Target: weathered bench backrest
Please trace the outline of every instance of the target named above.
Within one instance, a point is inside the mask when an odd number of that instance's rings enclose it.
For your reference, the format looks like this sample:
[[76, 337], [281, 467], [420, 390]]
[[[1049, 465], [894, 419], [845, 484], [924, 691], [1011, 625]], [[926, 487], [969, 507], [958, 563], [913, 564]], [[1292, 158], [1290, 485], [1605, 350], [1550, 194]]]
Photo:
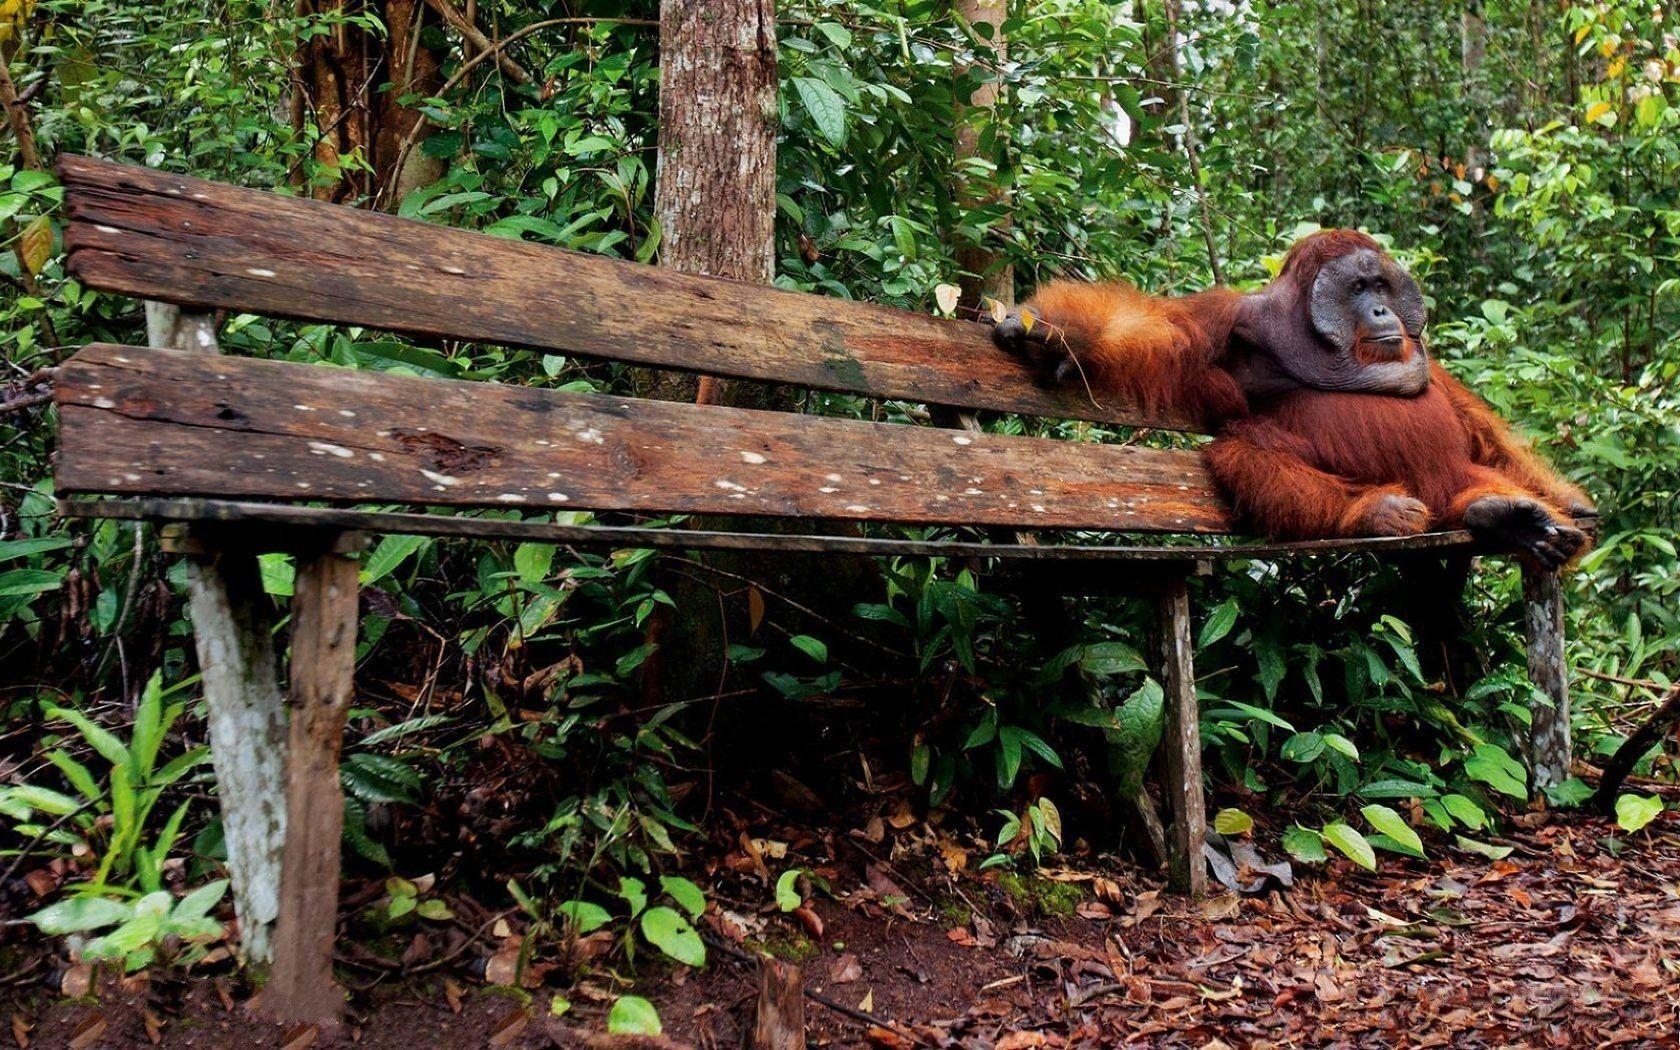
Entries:
[[[710, 513], [1145, 531], [1227, 532], [1229, 514], [1196, 453], [1086, 444], [669, 403], [164, 351], [95, 345], [66, 363], [56, 387], [64, 421], [58, 480], [61, 492]], [[994, 348], [981, 325], [671, 271], [85, 158], [66, 158], [59, 166], [67, 191], [69, 269], [90, 287], [189, 306], [382, 328], [423, 337], [492, 342], [894, 399], [1113, 423], [1188, 426], [1037, 385], [1022, 364]]]

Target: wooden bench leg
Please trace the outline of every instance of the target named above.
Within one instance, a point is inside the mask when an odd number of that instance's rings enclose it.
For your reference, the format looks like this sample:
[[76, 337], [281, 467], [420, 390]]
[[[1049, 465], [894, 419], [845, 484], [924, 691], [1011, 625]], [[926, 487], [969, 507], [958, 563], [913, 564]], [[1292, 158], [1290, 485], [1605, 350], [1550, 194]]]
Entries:
[[1173, 890], [1199, 897], [1207, 891], [1207, 873], [1203, 853], [1206, 819], [1202, 777], [1198, 703], [1196, 694], [1187, 580], [1180, 578], [1163, 582], [1157, 594], [1162, 682], [1164, 697], [1166, 777], [1164, 791], [1173, 822], [1168, 834], [1169, 878]]
[[1523, 567], [1524, 614], [1528, 668], [1531, 680], [1550, 703], [1533, 705], [1527, 745], [1532, 790], [1538, 793], [1563, 782], [1572, 774], [1572, 750], [1562, 590], [1558, 574]]
[[273, 974], [261, 1000], [263, 1012], [285, 1021], [332, 1024], [339, 1018], [344, 996], [331, 977], [337, 908], [343, 809], [338, 767], [344, 724], [351, 699], [357, 630], [358, 563], [338, 553], [322, 553], [300, 559], [295, 585], [291, 673], [291, 713], [287, 762], [286, 803], [289, 821], [283, 854], [280, 902]]
[[284, 782], [285, 717], [273, 633], [278, 619], [274, 605], [262, 585], [257, 558], [250, 550], [225, 550], [189, 560], [189, 607], [207, 707], [211, 757], [218, 786], [231, 887], [240, 928], [240, 956], [259, 971], [271, 962], [273, 926], [278, 913], [281, 852], [287, 816], [278, 791]]

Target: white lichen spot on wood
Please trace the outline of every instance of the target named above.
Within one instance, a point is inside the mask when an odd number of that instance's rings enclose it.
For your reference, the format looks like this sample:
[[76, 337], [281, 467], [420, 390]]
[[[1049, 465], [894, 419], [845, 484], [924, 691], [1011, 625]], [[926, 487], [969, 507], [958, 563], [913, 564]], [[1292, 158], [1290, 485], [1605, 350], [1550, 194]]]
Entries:
[[460, 479], [455, 477], [435, 472], [428, 470], [422, 469], [421, 473], [428, 479], [434, 482], [438, 487], [446, 487], [458, 484]]
[[261, 278], [271, 278], [277, 276], [276, 271], [265, 268], [253, 267], [246, 270], [249, 275]]
[[820, 487], [818, 491], [824, 494], [832, 494], [839, 491], [837, 488], [830, 486]]
[[94, 400], [93, 404], [95, 408], [104, 409], [114, 409], [116, 406], [115, 402], [108, 398], [101, 397]]
[[826, 480], [837, 483], [843, 480], [841, 475], [834, 473], [830, 473], [825, 476]]
[[122, 231], [118, 228], [107, 225], [96, 225], [96, 229], [100, 232], [114, 235], [121, 234]]
[[137, 473], [125, 473], [124, 478], [130, 482], [138, 482], [142, 480], [142, 475]]
[[882, 484], [881, 480], [877, 478], [871, 478], [868, 482], [869, 485], [874, 486], [878, 486]]
[[118, 362], [126, 364], [132, 363], [130, 358], [122, 355], [117, 355], [112, 359]]
[[353, 410], [345, 409], [341, 409], [337, 411], [339, 415], [346, 418], [355, 418], [358, 414]]
[[761, 454], [749, 451], [740, 453], [743, 462], [754, 465], [761, 465], [767, 462], [766, 457]]
[[562, 477], [562, 474], [559, 472], [548, 472], [546, 476], [550, 479], [558, 479]]
[[350, 449], [338, 445], [316, 441], [309, 441], [308, 446], [312, 453], [316, 455], [329, 455], [339, 458], [353, 458], [354, 452]]
[[310, 482], [305, 481], [300, 481], [295, 484], [297, 488], [306, 490], [312, 487]]
[[310, 412], [317, 411], [314, 407], [304, 404], [294, 404], [294, 409], [299, 411]]
[[385, 462], [386, 458], [383, 453], [374, 452], [369, 454], [370, 459], [375, 462]]
[[527, 497], [523, 495], [515, 493], [501, 493], [496, 498], [498, 502], [507, 503], [522, 503], [527, 501]]
[[870, 509], [867, 505], [853, 504], [851, 505], [847, 505], [845, 509], [849, 512], [854, 513], [867, 513]]
[[727, 479], [719, 479], [714, 482], [715, 486], [723, 490], [743, 493], [748, 491], [746, 487]]
[[453, 266], [445, 266], [440, 268], [445, 272], [454, 275], [464, 275], [468, 272], [461, 268]]
[[570, 499], [569, 495], [561, 492], [548, 492], [547, 499], [553, 502], [568, 502]]
[[593, 428], [589, 428], [578, 432], [574, 435], [577, 440], [587, 443], [602, 444], [606, 443], [604, 437], [598, 429]]
[[956, 444], [962, 446], [967, 446], [972, 444], [972, 439], [964, 435], [953, 436], [952, 440]]
[[1047, 513], [1046, 509], [1043, 505], [1037, 504], [1033, 504], [1031, 508], [1035, 513]]
[[971, 496], [983, 495], [983, 490], [976, 487], [971, 487], [965, 490], [964, 494]]

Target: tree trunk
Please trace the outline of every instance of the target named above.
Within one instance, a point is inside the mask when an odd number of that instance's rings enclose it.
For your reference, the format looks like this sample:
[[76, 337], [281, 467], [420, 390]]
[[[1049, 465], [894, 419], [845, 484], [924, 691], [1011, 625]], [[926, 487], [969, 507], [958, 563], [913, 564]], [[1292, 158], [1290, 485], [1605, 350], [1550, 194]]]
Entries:
[[[679, 270], [768, 284], [773, 277], [776, 155], [775, 137], [778, 118], [776, 30], [772, 0], [661, 0], [661, 75], [655, 215], [661, 229], [660, 264]], [[652, 397], [756, 408], [788, 408], [793, 402], [787, 393], [765, 385], [664, 373], [653, 376], [646, 386]]]
[[[378, 199], [399, 203], [406, 194], [441, 177], [445, 164], [416, 147], [430, 129], [423, 116], [405, 102], [413, 96], [430, 96], [442, 87], [439, 57], [422, 45], [422, 33], [441, 22], [424, 0], [297, 0], [299, 14], [334, 20], [327, 32], [303, 39], [295, 55], [293, 89], [295, 116], [312, 142], [312, 151], [319, 168], [309, 192], [314, 198], [342, 203]], [[388, 27], [385, 34], [372, 33], [342, 19], [372, 13]]]
[[[955, 108], [954, 195], [960, 209], [966, 210], [1006, 202], [1008, 196], [995, 179], [977, 180], [963, 162], [979, 157], [997, 163], [1001, 152], [996, 143], [997, 107], [1000, 100], [1001, 82], [987, 69], [984, 80]], [[958, 244], [956, 251], [962, 291], [958, 316], [975, 317], [983, 309], [983, 297], [1014, 305], [1013, 268], [1004, 262], [995, 247], [975, 241]], [[957, 0], [957, 17], [968, 27], [972, 44], [979, 50], [983, 68], [999, 64], [1004, 57], [1006, 43], [1001, 27], [1007, 16], [1007, 0]], [[985, 149], [986, 131], [992, 130], [993, 148]], [[960, 63], [956, 70], [960, 78], [970, 67]], [[990, 43], [989, 55], [981, 45], [981, 40]], [[1007, 221], [998, 228], [1007, 229]]]

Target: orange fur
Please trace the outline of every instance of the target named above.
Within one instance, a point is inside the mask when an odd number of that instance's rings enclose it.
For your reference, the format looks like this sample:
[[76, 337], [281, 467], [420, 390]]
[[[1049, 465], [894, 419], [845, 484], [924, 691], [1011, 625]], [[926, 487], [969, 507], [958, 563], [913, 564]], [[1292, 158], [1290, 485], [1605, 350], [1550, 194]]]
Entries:
[[[1222, 288], [1179, 299], [1157, 298], [1128, 285], [1055, 282], [1041, 289], [1024, 307], [1055, 328], [1052, 337], [1077, 362], [1082, 380], [1095, 396], [1112, 395], [1157, 414], [1178, 414], [1199, 420], [1218, 436], [1206, 449], [1211, 470], [1242, 515], [1273, 538], [1286, 539], [1393, 534], [1462, 526], [1465, 508], [1485, 495], [1537, 499], [1561, 522], [1592, 507], [1582, 491], [1558, 477], [1516, 439], [1487, 405], [1435, 364], [1428, 387], [1415, 397], [1333, 392], [1303, 387], [1252, 405], [1230, 370], [1233, 334], [1245, 296]], [[1303, 240], [1289, 252], [1279, 278], [1305, 297], [1325, 262], [1349, 251], [1381, 248], [1367, 236], [1353, 231], [1326, 231]], [[1359, 346], [1353, 352], [1362, 363], [1395, 353]], [[1403, 359], [1423, 349], [1409, 339], [1398, 355]]]

